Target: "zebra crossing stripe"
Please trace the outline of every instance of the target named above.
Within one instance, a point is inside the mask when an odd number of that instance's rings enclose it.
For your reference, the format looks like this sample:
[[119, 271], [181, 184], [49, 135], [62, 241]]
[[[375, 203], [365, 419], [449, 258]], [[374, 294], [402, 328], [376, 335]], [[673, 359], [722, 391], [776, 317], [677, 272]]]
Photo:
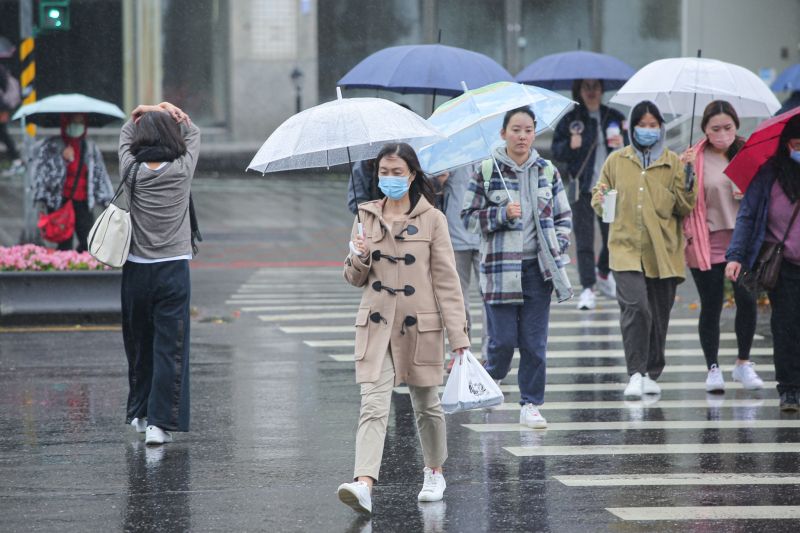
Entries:
[[704, 485], [708, 486], [721, 485], [793, 485], [800, 484], [800, 476], [795, 474], [771, 473], [660, 473], [656, 474], [583, 475], [561, 475], [552, 477], [566, 486], [575, 487], [605, 487], [638, 486], [689, 485]]
[[[622, 392], [627, 382], [609, 382], [607, 383], [566, 383], [546, 384], [546, 392], [588, 392], [615, 391]], [[704, 381], [691, 382], [663, 382], [659, 381], [658, 384], [662, 391], [671, 390], [705, 390], [705, 385]], [[505, 393], [516, 393], [520, 390], [517, 385], [505, 384], [501, 384], [500, 389]], [[399, 394], [410, 394], [407, 386], [399, 386], [394, 388], [394, 391]], [[764, 381], [764, 389], [771, 389], [778, 384], [774, 381]], [[443, 392], [444, 387], [439, 387], [439, 393]]]
[[[547, 375], [595, 374], [604, 374], [623, 373], [627, 374], [627, 366], [623, 365], [616, 365], [612, 366], [548, 366], [546, 371]], [[693, 372], [705, 374], [708, 370], [706, 364], [684, 365], [674, 364], [676, 365], [668, 365], [664, 368], [663, 373], [684, 373]], [[511, 368], [508, 374], [509, 376], [518, 374], [518, 368]]]
[[712, 429], [741, 429], [748, 428], [753, 429], [776, 428], [800, 428], [800, 420], [790, 420], [691, 420], [669, 421], [620, 421], [598, 422], [571, 422], [557, 423], [549, 422], [546, 429], [533, 429], [517, 423], [512, 424], [508, 423], [463, 424], [462, 426], [472, 431], [481, 433], [492, 432], [518, 432], [535, 431], [539, 432], [566, 431], [600, 431], [655, 430]]
[[[716, 396], [711, 400], [706, 399], [700, 400], [655, 400], [599, 401], [582, 401], [546, 402], [542, 408], [547, 412], [559, 410], [623, 410], [644, 408], [673, 409], [688, 409], [695, 408], [706, 409], [711, 407], [728, 408], [745, 408], [776, 407], [780, 404], [777, 399], [726, 399], [722, 396]], [[496, 411], [520, 411], [520, 403], [504, 403], [492, 409]], [[714, 407], [711, 402], [720, 403]]]
[[623, 445], [598, 445], [594, 444], [585, 446], [572, 445], [568, 446], [540, 446], [532, 447], [526, 446], [504, 447], [503, 449], [518, 457], [553, 456], [613, 455], [687, 454], [723, 454], [786, 453], [800, 453], [800, 442], [779, 443], [769, 442], [758, 442], [754, 443], [700, 443], [678, 444], [669, 443], [655, 444]]
[[712, 520], [768, 520], [772, 519], [785, 520], [800, 519], [800, 506], [764, 506], [695, 506], [673, 507], [629, 507], [605, 508], [612, 514], [625, 521], [683, 521]]

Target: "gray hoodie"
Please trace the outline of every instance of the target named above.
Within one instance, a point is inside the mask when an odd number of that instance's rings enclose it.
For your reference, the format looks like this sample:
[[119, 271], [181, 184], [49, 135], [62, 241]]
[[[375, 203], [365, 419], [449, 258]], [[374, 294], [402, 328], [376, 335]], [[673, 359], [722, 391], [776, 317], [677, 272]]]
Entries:
[[[152, 170], [144, 164], [140, 164], [131, 205], [131, 217], [133, 229], [130, 250], [131, 254], [148, 259], [160, 259], [191, 254], [191, 234], [189, 214], [189, 198], [191, 183], [197, 162], [200, 142], [200, 131], [193, 123], [182, 124], [181, 128], [186, 147], [186, 153], [159, 170]], [[129, 120], [121, 129], [119, 151], [120, 173], [124, 177], [125, 170], [136, 161], [130, 149], [135, 127], [133, 121]], [[130, 177], [125, 186], [125, 198], [130, 194]]]
[[532, 149], [530, 157], [520, 166], [507, 155], [505, 144], [494, 149], [494, 155], [498, 162], [505, 164], [514, 171], [520, 183], [520, 199], [512, 197], [514, 201], [520, 201], [521, 207], [523, 228], [522, 232], [523, 242], [523, 260], [536, 259], [538, 250], [537, 231], [533, 213], [538, 213], [538, 204], [534, 199], [535, 191], [531, 191], [531, 181], [529, 177], [530, 169], [540, 157], [536, 149]]

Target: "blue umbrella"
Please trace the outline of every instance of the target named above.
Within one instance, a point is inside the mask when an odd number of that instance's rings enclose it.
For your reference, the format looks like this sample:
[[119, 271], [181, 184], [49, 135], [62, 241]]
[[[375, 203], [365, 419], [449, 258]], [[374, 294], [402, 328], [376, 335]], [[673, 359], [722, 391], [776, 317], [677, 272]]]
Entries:
[[774, 92], [793, 91], [800, 91], [800, 63], [786, 68], [776, 79], [771, 85], [770, 87]]
[[519, 72], [515, 78], [518, 82], [536, 85], [547, 89], [556, 90], [570, 89], [574, 80], [579, 79], [602, 79], [605, 90], [618, 89], [635, 73], [634, 69], [622, 61], [610, 55], [578, 50], [545, 56], [535, 61]]
[[390, 47], [374, 53], [361, 61], [339, 80], [338, 85], [347, 88], [363, 88], [382, 89], [400, 93], [435, 94], [454, 96], [462, 93], [461, 82], [465, 81], [469, 87], [479, 87], [499, 81], [513, 81], [513, 77], [500, 65], [489, 57], [479, 53], [459, 48], [437, 44]]

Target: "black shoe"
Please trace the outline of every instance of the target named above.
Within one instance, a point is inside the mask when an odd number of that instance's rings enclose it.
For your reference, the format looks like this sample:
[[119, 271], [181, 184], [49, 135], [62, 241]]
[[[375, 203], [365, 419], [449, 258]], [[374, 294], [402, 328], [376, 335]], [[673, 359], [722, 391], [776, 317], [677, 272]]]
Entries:
[[799, 396], [798, 391], [792, 390], [780, 394], [780, 410], [787, 412], [795, 412], [800, 410], [800, 400]]

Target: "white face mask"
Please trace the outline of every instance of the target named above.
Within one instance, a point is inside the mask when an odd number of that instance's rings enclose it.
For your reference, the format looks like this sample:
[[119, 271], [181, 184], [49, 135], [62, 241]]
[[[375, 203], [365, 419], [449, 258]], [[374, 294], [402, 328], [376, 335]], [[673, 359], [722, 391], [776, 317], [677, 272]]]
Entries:
[[71, 123], [66, 126], [65, 131], [66, 135], [73, 138], [79, 138], [84, 134], [85, 130], [85, 125], [80, 123]]

